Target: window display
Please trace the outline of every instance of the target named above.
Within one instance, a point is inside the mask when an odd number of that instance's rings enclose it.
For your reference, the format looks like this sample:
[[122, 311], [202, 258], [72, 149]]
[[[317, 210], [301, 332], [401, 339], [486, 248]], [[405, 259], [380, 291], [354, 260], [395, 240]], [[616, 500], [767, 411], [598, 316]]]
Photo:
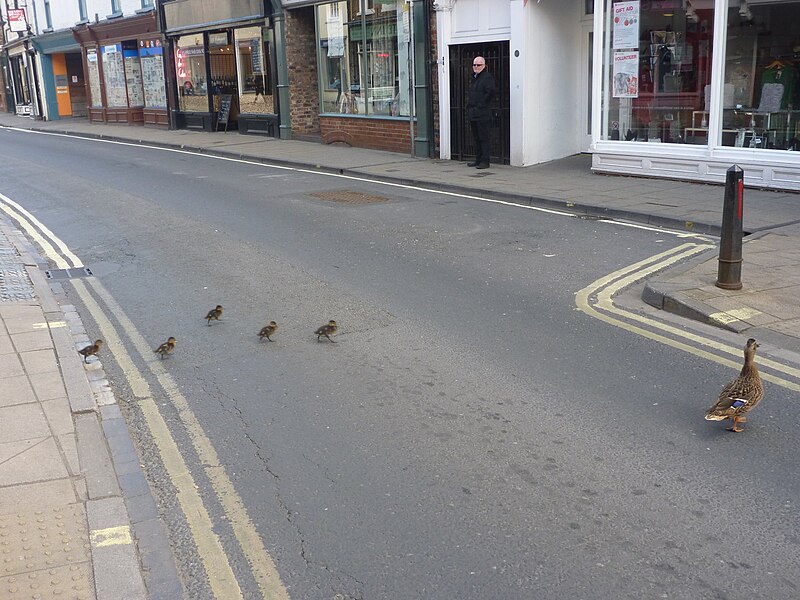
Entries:
[[695, 8], [690, 0], [606, 0], [606, 51], [611, 61], [606, 66], [602, 139], [672, 143], [707, 143], [708, 88], [711, 81], [711, 67], [714, 9], [707, 3], [701, 4], [706, 8]]
[[179, 110], [189, 112], [205, 112], [209, 110], [207, 97], [208, 91], [204, 44], [202, 34], [178, 37], [175, 51], [176, 71], [178, 90]]
[[769, 3], [749, 3], [744, 0], [730, 2], [728, 20], [721, 130], [721, 145], [759, 149], [800, 150], [800, 27], [800, 0], [775, 0]]
[[115, 44], [102, 46], [102, 63], [106, 94], [107, 108], [128, 107], [128, 102], [126, 90], [126, 85], [125, 70], [122, 51], [122, 44]]
[[269, 30], [261, 27], [248, 27], [234, 30], [236, 45], [236, 51], [240, 113], [261, 114], [268, 114], [275, 113], [275, 108], [270, 75], [270, 66], [268, 52], [268, 45], [265, 38]]
[[320, 105], [322, 113], [400, 116], [409, 116], [409, 54], [408, 17], [404, 19], [406, 4], [402, 2], [373, 3], [369, 0], [352, 0], [317, 6], [318, 69], [319, 73]]

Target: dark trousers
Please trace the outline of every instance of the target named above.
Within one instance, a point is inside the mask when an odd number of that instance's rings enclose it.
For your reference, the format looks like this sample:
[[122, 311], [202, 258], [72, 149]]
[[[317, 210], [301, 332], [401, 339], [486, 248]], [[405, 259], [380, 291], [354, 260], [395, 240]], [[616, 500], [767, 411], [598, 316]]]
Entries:
[[490, 120], [474, 120], [470, 122], [475, 147], [476, 157], [475, 162], [479, 164], [484, 164], [489, 165], [490, 161]]

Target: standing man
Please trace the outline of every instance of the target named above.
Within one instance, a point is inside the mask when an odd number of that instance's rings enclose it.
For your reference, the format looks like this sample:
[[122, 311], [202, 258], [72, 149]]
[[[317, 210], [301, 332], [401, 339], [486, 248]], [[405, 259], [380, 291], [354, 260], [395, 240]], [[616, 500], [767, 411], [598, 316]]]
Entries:
[[468, 96], [466, 108], [466, 115], [471, 127], [476, 153], [475, 162], [467, 163], [467, 166], [479, 169], [489, 169], [490, 151], [489, 133], [492, 115], [490, 105], [495, 93], [495, 83], [493, 77], [486, 69], [485, 59], [480, 56], [476, 56], [472, 64], [473, 72], [468, 91]]

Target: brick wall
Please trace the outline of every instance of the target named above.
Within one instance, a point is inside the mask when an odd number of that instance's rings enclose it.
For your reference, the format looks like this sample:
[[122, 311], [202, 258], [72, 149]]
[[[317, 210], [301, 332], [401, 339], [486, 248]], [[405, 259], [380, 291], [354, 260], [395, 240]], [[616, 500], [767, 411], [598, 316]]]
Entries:
[[345, 143], [357, 147], [404, 153], [409, 153], [411, 149], [410, 142], [410, 131], [409, 122], [404, 120], [344, 116], [340, 117], [324, 115], [319, 118], [324, 143]]
[[439, 85], [438, 72], [439, 68], [438, 64], [441, 59], [437, 50], [436, 10], [433, 10], [430, 3], [425, 3], [426, 7], [430, 8], [429, 13], [430, 49], [431, 47], [430, 66], [430, 75], [431, 91], [430, 95], [432, 104], [432, 124], [434, 157], [439, 157], [440, 149], [440, 125], [439, 102]]
[[[7, 112], [7, 107], [5, 95], [5, 88], [4, 73], [2, 68], [0, 68], [0, 112]], [[4, 44], [4, 32], [2, 28], [0, 28], [0, 45]]]
[[319, 115], [319, 102], [316, 45], [315, 23], [313, 6], [285, 11], [286, 41], [286, 52], [288, 67], [288, 82], [290, 101], [290, 113], [292, 132], [299, 135], [318, 134], [320, 130]]

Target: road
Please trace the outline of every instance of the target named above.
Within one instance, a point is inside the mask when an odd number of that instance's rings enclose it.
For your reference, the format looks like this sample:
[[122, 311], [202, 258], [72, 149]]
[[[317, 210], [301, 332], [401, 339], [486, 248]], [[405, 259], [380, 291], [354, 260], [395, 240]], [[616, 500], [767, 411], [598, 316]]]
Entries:
[[[773, 384], [741, 435], [730, 434], [701, 415], [736, 370], [593, 318], [576, 307], [576, 293], [608, 273], [680, 246], [687, 240], [665, 232], [347, 178], [124, 145], [0, 131], [0, 190], [45, 224], [96, 276], [64, 283], [67, 301], [76, 305], [93, 336], [115, 331], [120, 337], [101, 358], [125, 413], [174, 544], [177, 562], [191, 598], [224, 597], [225, 564], [214, 576], [214, 536], [245, 599], [279, 589], [298, 599], [787, 598], [798, 596], [800, 536], [798, 532], [797, 393]], [[207, 515], [206, 526], [188, 506], [184, 477], [164, 450], [171, 445], [153, 424], [156, 411], [163, 420]], [[312, 331], [332, 318], [341, 326], [335, 342], [318, 341]], [[162, 362], [150, 351], [172, 334], [179, 340], [175, 354]], [[257, 331], [273, 318], [280, 325], [274, 343], [258, 342]], [[226, 308], [221, 320], [208, 326], [203, 316], [218, 303]]]

